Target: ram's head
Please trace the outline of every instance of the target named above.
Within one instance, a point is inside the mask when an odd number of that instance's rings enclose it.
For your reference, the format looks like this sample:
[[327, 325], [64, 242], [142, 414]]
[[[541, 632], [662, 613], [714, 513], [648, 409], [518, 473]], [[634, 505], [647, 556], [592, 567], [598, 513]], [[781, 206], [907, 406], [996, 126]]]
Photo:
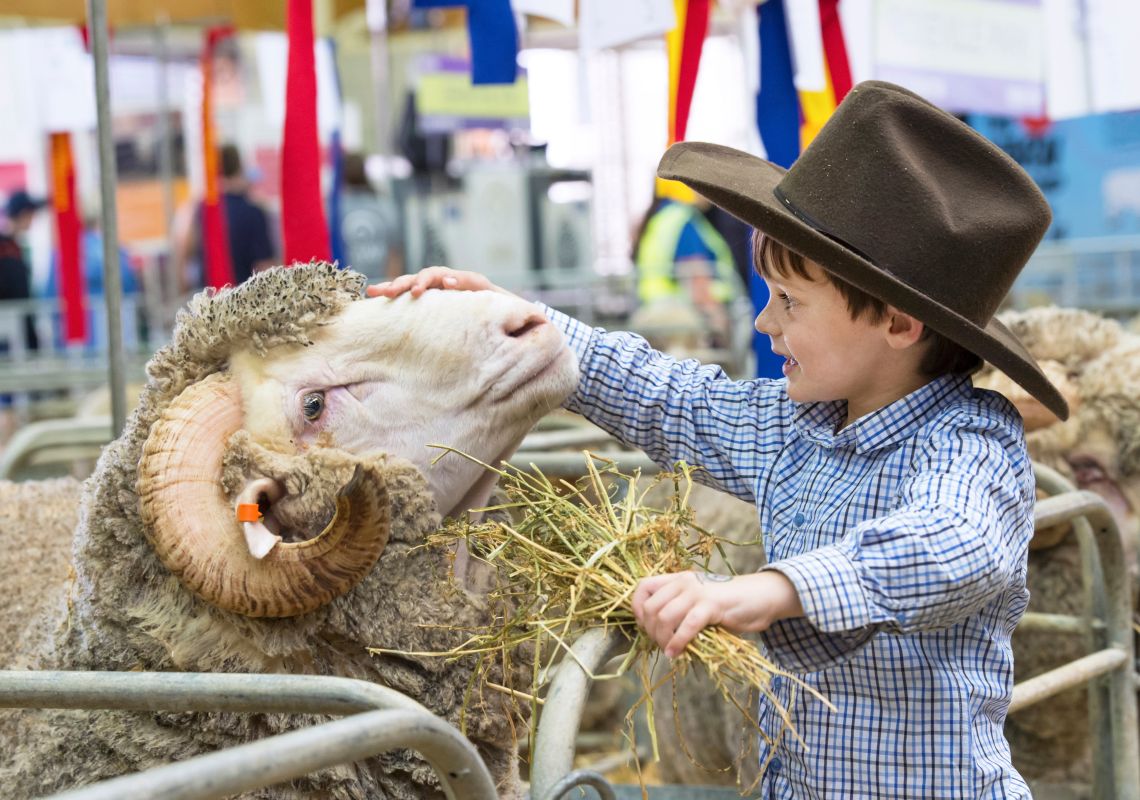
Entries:
[[[1001, 391], [1016, 405], [1024, 419], [1031, 458], [1060, 472], [1079, 488], [1095, 492], [1105, 500], [1118, 523], [1131, 566], [1135, 558], [1140, 502], [1140, 449], [1136, 424], [1140, 417], [1140, 339], [1122, 329], [1118, 323], [1084, 310], [1049, 307], [1002, 314], [1002, 320], [1023, 342], [1068, 401], [1072, 415], [1064, 423], [1000, 373], [989, 367], [975, 379], [976, 385]], [[1064, 525], [1037, 533], [1031, 546], [1038, 549], [1056, 545], [1071, 527]]]
[[[430, 291], [421, 297], [357, 299], [361, 283], [319, 264], [261, 276], [233, 291], [249, 297], [204, 297], [179, 324], [171, 350], [157, 358], [168, 366], [181, 347], [221, 360], [219, 368], [173, 381], [172, 400], [161, 405], [146, 438], [138, 468], [140, 510], [146, 534], [163, 564], [197, 595], [216, 606], [248, 616], [283, 617], [309, 612], [348, 591], [371, 570], [389, 538], [389, 513], [383, 465], [387, 457], [406, 459], [421, 469], [440, 513], [451, 514], [486, 503], [495, 476], [469, 460], [452, 456], [432, 463], [441, 452], [428, 447], [435, 442], [454, 447], [490, 464], [510, 455], [536, 420], [566, 397], [576, 382], [576, 361], [559, 333], [533, 304], [500, 293]], [[298, 284], [319, 292], [322, 281], [343, 298], [312, 311], [313, 298], [303, 295], [296, 309]], [[211, 340], [210, 326], [245, 326], [245, 333]], [[295, 333], [284, 336], [254, 310], [259, 307]]]

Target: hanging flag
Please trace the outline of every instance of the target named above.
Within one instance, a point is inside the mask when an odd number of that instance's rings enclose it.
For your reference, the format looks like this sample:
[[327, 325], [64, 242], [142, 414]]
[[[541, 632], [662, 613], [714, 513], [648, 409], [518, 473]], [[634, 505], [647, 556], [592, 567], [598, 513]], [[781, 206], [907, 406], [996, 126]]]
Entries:
[[517, 78], [518, 34], [517, 25], [509, 0], [413, 0], [413, 6], [417, 8], [434, 8], [462, 6], [466, 8], [472, 67], [472, 84], [513, 84]]
[[[807, 3], [795, 6], [798, 10], [800, 34], [793, 38], [794, 61], [798, 69], [805, 64], [815, 64], [818, 68], [812, 77], [822, 76], [823, 83], [814, 88], [806, 88], [797, 75], [802, 121], [800, 133], [801, 151], [810, 144], [852, 86], [851, 72], [838, 10], [838, 0], [818, 0], [818, 9]], [[812, 9], [813, 13], [805, 14], [804, 9]]]
[[313, 260], [328, 260], [331, 256], [329, 233], [321, 200], [320, 159], [317, 112], [317, 97], [312, 0], [288, 0], [288, 51], [285, 118], [281, 158], [281, 195], [284, 260], [286, 265]]
[[709, 0], [674, 0], [677, 23], [676, 27], [665, 35], [669, 60], [669, 144], [684, 140], [697, 75], [709, 22], [710, 7]]
[[205, 286], [217, 288], [234, 283], [234, 275], [229, 246], [223, 196], [220, 187], [220, 170], [213, 116], [213, 66], [215, 50], [221, 40], [233, 34], [233, 29], [227, 26], [207, 29], [201, 60], [202, 92], [201, 121], [204, 173], [204, 197], [202, 207], [202, 256], [204, 264], [203, 277]]
[[836, 105], [842, 101], [853, 85], [852, 71], [846, 45], [846, 40], [839, 11], [839, 0], [819, 0], [820, 20], [825, 60]]
[[769, 160], [785, 168], [790, 167], [800, 153], [800, 116], [799, 103], [793, 77], [792, 57], [784, 8], [783, 0], [768, 0], [759, 7], [760, 71], [760, 89], [757, 95], [757, 125]]
[[82, 257], [80, 244], [82, 235], [80, 215], [76, 204], [75, 171], [70, 133], [51, 133], [50, 137], [52, 196], [58, 254], [59, 297], [64, 313], [64, 338], [67, 344], [84, 343], [88, 338], [86, 301], [87, 287], [81, 261]]
[[[674, 27], [665, 34], [669, 79], [668, 91], [667, 146], [684, 140], [695, 84], [708, 27], [710, 9], [709, 0], [673, 0], [676, 23]], [[681, 202], [694, 202], [696, 195], [689, 187], [682, 183], [658, 178], [656, 182], [656, 195]]]

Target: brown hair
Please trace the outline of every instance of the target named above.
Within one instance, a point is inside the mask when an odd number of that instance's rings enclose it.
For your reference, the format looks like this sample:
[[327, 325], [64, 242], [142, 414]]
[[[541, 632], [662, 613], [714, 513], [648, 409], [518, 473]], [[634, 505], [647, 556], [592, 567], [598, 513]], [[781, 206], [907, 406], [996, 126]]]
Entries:
[[[982, 366], [983, 359], [929, 327], [925, 326], [920, 340], [928, 342], [926, 352], [918, 368], [925, 374], [934, 377], [946, 374], [972, 374]], [[812, 280], [804, 257], [775, 240], [756, 231], [753, 236], [752, 243], [754, 268], [761, 277], [794, 275], [805, 280]], [[823, 273], [828, 281], [834, 285], [846, 302], [852, 320], [865, 316], [872, 322], [881, 321], [887, 314], [887, 304], [824, 269]]]

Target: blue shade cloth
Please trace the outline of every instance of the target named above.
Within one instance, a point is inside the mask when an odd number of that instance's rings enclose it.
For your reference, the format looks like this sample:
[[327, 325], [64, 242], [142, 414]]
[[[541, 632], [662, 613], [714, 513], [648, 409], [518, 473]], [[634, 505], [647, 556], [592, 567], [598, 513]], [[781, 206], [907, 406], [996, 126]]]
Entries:
[[[707, 469], [702, 481], [757, 505], [769, 569], [781, 572], [794, 583], [807, 616], [775, 623], [761, 638], [770, 656], [835, 704], [834, 712], [784, 677], [771, 685], [807, 746], [785, 734], [775, 750], [760, 741], [760, 763], [774, 755], [760, 787], [763, 798], [911, 799], [1030, 798], [1026, 784], [1013, 767], [1002, 729], [1014, 685], [1011, 633], [1027, 607], [1027, 548], [1033, 529], [1034, 482], [1019, 415], [1005, 397], [973, 387], [967, 376], [944, 376], [843, 428], [847, 406], [841, 402], [796, 404], [788, 399], [786, 380], [731, 381], [718, 367], [667, 358], [636, 335], [595, 330], [558, 312], [545, 310], [578, 356], [581, 378], [566, 406], [668, 467], [680, 459]], [[773, 735], [781, 729], [774, 707], [764, 699], [759, 710], [759, 727]]]
[[[756, 116], [758, 128], [769, 160], [788, 169], [799, 155], [800, 135], [800, 113], [798, 97], [793, 81], [793, 67], [783, 0], [769, 0], [758, 7], [760, 50], [760, 87], [756, 100]], [[772, 353], [768, 337], [758, 333], [752, 338], [758, 377], [780, 377], [783, 359]], [[768, 301], [769, 294], [766, 286], [757, 274], [750, 275], [750, 292], [756, 314], [760, 313]]]
[[414, 8], [433, 8], [463, 6], [467, 7], [469, 36], [472, 64], [472, 83], [477, 85], [484, 84], [513, 84], [517, 77], [518, 32], [516, 22], [509, 0], [414, 0]]
[[[342, 269], [346, 267], [346, 248], [340, 225], [341, 213], [341, 202], [343, 187], [344, 153], [339, 119], [331, 134], [329, 144], [332, 167], [332, 179], [327, 202], [327, 216], [330, 233], [330, 247], [332, 260]], [[338, 99], [343, 97], [342, 87], [339, 72], [336, 43], [334, 37], [325, 37], [332, 55], [333, 77]]]

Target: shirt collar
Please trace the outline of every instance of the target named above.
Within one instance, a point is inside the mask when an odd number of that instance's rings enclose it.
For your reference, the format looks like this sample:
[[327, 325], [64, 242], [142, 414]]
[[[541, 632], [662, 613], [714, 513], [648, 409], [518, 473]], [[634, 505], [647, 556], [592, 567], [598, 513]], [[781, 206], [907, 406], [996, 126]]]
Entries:
[[796, 404], [792, 423], [803, 437], [827, 448], [849, 447], [862, 455], [907, 439], [928, 419], [932, 412], [942, 407], [949, 399], [967, 396], [973, 385], [968, 375], [952, 374], [938, 377], [911, 393], [890, 404], [862, 417], [836, 434], [836, 429], [846, 417], [846, 401], [833, 401]]

